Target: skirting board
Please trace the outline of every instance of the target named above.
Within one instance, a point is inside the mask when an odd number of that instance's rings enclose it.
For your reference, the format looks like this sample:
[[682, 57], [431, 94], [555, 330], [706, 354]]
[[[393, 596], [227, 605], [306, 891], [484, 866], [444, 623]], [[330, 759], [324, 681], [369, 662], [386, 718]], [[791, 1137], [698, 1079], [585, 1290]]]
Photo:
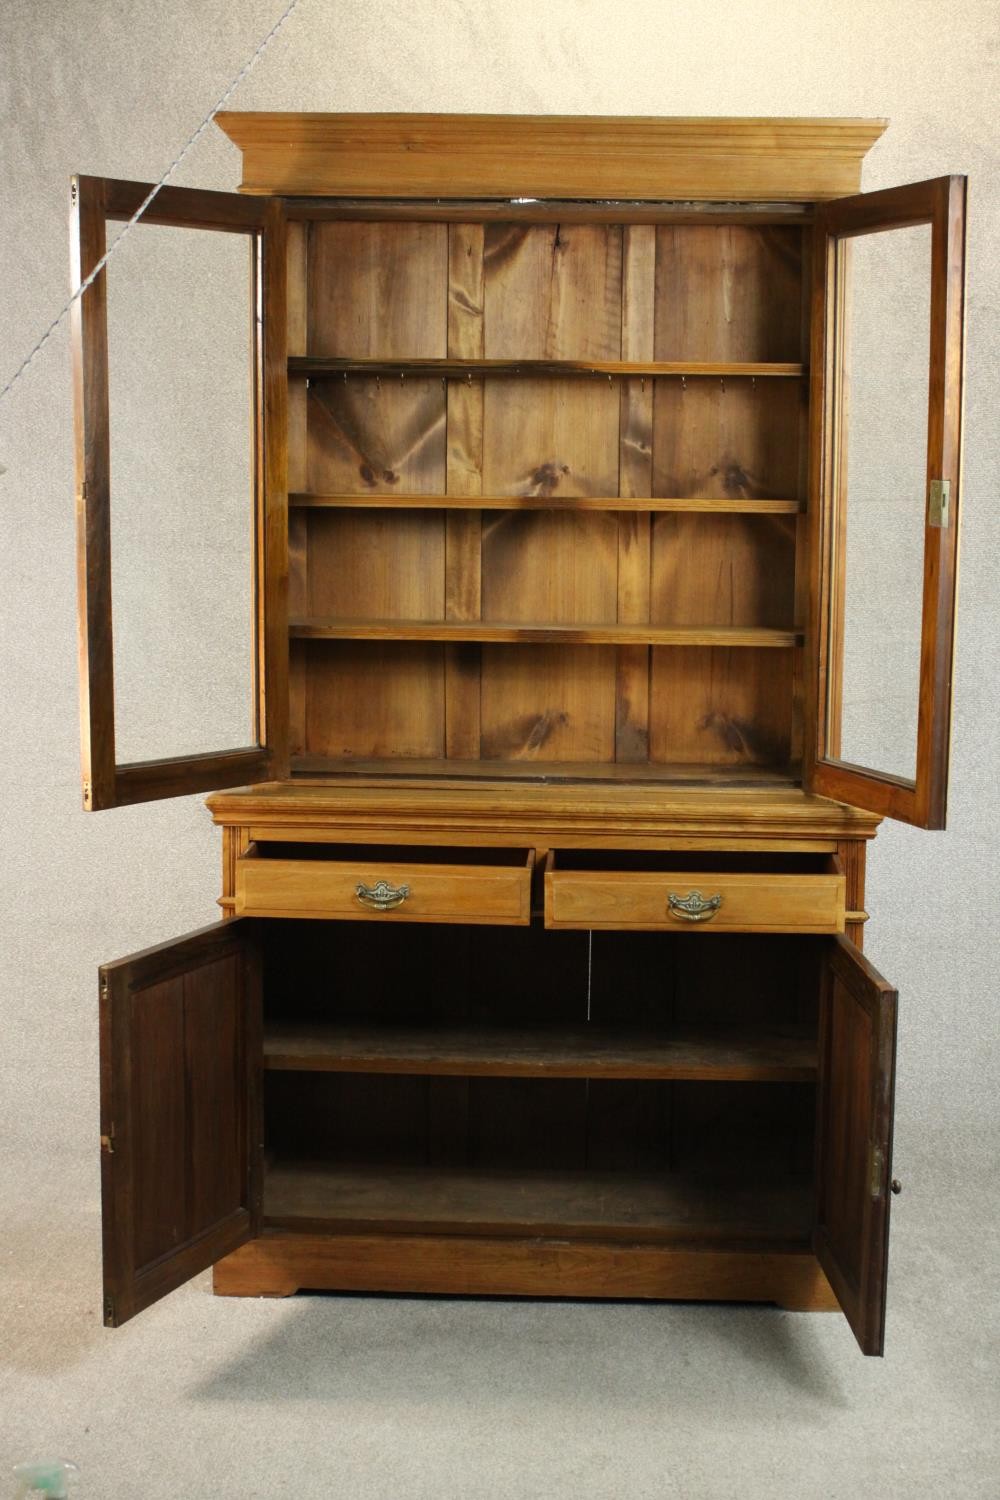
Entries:
[[214, 1269], [214, 1291], [221, 1296], [288, 1296], [300, 1290], [321, 1290], [474, 1295], [771, 1302], [793, 1310], [835, 1310], [839, 1303], [813, 1254], [803, 1249], [731, 1250], [584, 1241], [405, 1235], [322, 1235], [270, 1230], [219, 1262]]

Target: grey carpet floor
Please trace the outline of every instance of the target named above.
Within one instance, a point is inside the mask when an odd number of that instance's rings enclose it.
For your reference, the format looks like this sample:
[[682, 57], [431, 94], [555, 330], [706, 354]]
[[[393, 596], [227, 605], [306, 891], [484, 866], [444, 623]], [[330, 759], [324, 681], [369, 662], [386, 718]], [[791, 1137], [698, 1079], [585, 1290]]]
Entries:
[[738, 1307], [303, 1296], [285, 1300], [215, 1299], [204, 1275], [118, 1331], [104, 1330], [99, 1321], [98, 1183], [92, 1156], [2, 1163], [3, 1295], [0, 1328], [0, 1463], [58, 1453], [82, 1468], [79, 1500], [186, 1500], [321, 1497], [325, 1500], [486, 1500], [493, 1497], [625, 1497], [629, 1500], [784, 1500], [910, 1500], [1000, 1496], [997, 1298], [990, 1276], [996, 1240], [984, 1199], [955, 1185], [954, 1199], [904, 1194], [895, 1207], [887, 1358], [864, 1360], [841, 1316]]

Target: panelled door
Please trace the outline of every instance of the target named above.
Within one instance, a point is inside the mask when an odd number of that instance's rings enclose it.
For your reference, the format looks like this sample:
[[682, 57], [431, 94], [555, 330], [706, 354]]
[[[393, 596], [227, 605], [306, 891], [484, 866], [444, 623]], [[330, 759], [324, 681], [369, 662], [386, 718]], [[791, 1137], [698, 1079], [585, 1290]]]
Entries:
[[812, 596], [809, 709], [804, 776], [809, 789], [850, 804], [925, 827], [945, 826], [958, 548], [965, 255], [965, 178], [947, 177], [819, 204], [816, 211], [811, 354], [811, 434]]
[[100, 973], [101, 1134], [105, 1324], [117, 1326], [258, 1234], [261, 1209], [261, 983], [259, 955], [251, 922], [235, 918], [103, 967]]
[[[96, 809], [264, 780], [285, 775], [287, 723], [287, 586], [285, 224], [280, 201], [169, 187], [160, 190], [123, 245], [74, 305], [72, 333], [75, 403], [80, 683], [84, 806]], [[73, 179], [71, 244], [74, 284], [81, 286], [106, 254], [108, 221], [130, 220], [152, 190], [152, 185], [81, 176]]]
[[847, 938], [836, 937], [824, 954], [821, 981], [814, 1249], [864, 1354], [882, 1355], [886, 1298], [897, 995]]

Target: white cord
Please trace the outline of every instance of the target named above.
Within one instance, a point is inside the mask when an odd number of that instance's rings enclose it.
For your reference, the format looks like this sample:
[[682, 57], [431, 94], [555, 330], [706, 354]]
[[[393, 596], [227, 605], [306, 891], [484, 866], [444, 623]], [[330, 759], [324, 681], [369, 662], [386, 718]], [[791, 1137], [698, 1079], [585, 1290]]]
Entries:
[[283, 13], [177, 155], [94, 268], [75, 291], [0, 392], [0, 403], [5, 399], [76, 303], [105, 267], [126, 236], [141, 218], [162, 188], [236, 89], [242, 82], [299, 4], [301, 0], [291, 0]]

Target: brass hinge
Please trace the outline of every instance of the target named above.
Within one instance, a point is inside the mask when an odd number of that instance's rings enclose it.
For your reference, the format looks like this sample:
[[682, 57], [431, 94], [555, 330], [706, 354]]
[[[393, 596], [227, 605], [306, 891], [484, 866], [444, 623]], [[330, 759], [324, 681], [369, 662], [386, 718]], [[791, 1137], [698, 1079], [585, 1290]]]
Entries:
[[101, 1134], [100, 1139], [101, 1151], [108, 1155], [114, 1154], [114, 1147], [115, 1129], [112, 1123], [107, 1134]]
[[928, 512], [928, 526], [947, 529], [950, 519], [950, 480], [934, 480], [930, 482]]
[[881, 1197], [884, 1191], [885, 1157], [881, 1147], [874, 1145], [871, 1150], [870, 1193], [872, 1198], [877, 1199]]
[[115, 1303], [112, 1296], [106, 1295], [103, 1301], [103, 1307], [104, 1325], [110, 1327], [115, 1326]]
[[100, 998], [102, 1002], [107, 1002], [109, 995], [109, 982], [106, 976], [102, 975], [100, 981]]

